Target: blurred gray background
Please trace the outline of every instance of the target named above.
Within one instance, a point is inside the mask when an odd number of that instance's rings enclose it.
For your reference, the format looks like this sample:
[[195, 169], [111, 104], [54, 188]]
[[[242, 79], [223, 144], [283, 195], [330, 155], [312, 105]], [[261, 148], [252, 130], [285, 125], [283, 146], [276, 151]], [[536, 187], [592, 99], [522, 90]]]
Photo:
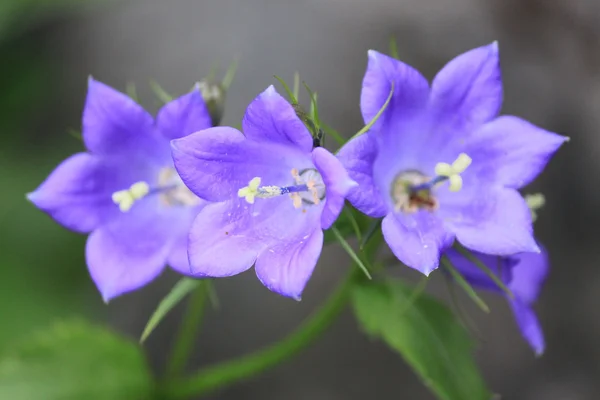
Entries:
[[[486, 296], [493, 312], [486, 316], [463, 299], [480, 330], [477, 358], [492, 389], [508, 400], [583, 400], [600, 398], [600, 229], [598, 177], [600, 172], [600, 2], [589, 0], [229, 0], [212, 1], [120, 0], [85, 3], [67, 0], [50, 9], [47, 2], [28, 1], [0, 11], [0, 85], [0, 177], [3, 193], [0, 203], [0, 315], [3, 321], [0, 341], [7, 343], [56, 318], [77, 314], [108, 323], [136, 339], [159, 300], [178, 278], [169, 272], [148, 287], [105, 306], [88, 277], [83, 259], [84, 237], [65, 231], [24, 201], [23, 194], [35, 188], [55, 165], [82, 146], [66, 130], [79, 127], [88, 74], [123, 91], [128, 81], [136, 83], [142, 104], [153, 112], [160, 106], [146, 83], [155, 78], [168, 92], [181, 93], [208, 74], [215, 61], [220, 61], [222, 72], [235, 57], [241, 63], [227, 102], [224, 124], [238, 124], [248, 103], [279, 75], [290, 82], [295, 71], [319, 94], [321, 118], [347, 136], [361, 128], [359, 96], [369, 48], [387, 52], [389, 36], [396, 36], [401, 59], [421, 70], [429, 78], [451, 58], [471, 48], [499, 40], [505, 92], [504, 113], [514, 114], [572, 138], [527, 192], [542, 191], [548, 199], [536, 225], [538, 237], [550, 251], [552, 272], [537, 307], [547, 338], [547, 354], [537, 360], [521, 338], [504, 299]], [[208, 397], [215, 399], [434, 399], [400, 358], [380, 343], [372, 342], [360, 333], [350, 311], [313, 347], [287, 364]], [[209, 312], [191, 366], [206, 364], [245, 353], [285, 335], [318, 305], [349, 266], [349, 258], [336, 246], [328, 247], [300, 303], [281, 298], [264, 289], [251, 272], [216, 282], [221, 309]], [[157, 371], [162, 365], [180, 313], [170, 315], [147, 342], [148, 355]], [[435, 279], [428, 291], [446, 297], [443, 284]], [[413, 271], [400, 272], [411, 281], [419, 280]]]

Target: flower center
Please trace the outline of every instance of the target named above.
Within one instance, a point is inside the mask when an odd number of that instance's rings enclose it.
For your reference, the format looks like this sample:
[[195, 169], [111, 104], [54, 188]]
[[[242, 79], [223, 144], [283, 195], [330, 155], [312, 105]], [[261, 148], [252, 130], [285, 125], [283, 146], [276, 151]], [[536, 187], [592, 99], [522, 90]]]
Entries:
[[174, 168], [166, 167], [160, 170], [158, 178], [158, 185], [152, 188], [146, 181], [140, 181], [133, 184], [128, 189], [117, 191], [112, 194], [112, 199], [114, 203], [118, 205], [120, 210], [123, 212], [129, 211], [136, 201], [140, 200], [146, 196], [155, 194], [159, 196], [161, 203], [166, 206], [194, 206], [199, 204], [200, 199], [189, 190], [182, 181]]
[[288, 194], [292, 200], [294, 207], [299, 209], [303, 204], [312, 205], [317, 205], [325, 198], [326, 192], [326, 188], [321, 175], [316, 169], [311, 168], [300, 171], [299, 173], [297, 169], [292, 169], [291, 173], [296, 185], [288, 186], [260, 186], [262, 178], [258, 177], [253, 178], [247, 186], [238, 190], [238, 196], [244, 198], [248, 203], [253, 204], [256, 198], [270, 198], [282, 195]]
[[429, 177], [419, 171], [411, 170], [400, 172], [394, 179], [391, 190], [391, 196], [395, 206], [395, 210], [409, 213], [413, 213], [421, 209], [429, 211], [434, 211], [439, 207], [439, 203], [434, 194], [434, 190], [436, 186], [447, 181], [449, 182], [449, 190], [454, 192], [458, 191], [462, 188], [463, 182], [461, 175], [471, 163], [471, 158], [463, 152], [458, 157], [452, 164], [442, 163], [438, 163], [435, 167], [436, 176], [432, 178]]

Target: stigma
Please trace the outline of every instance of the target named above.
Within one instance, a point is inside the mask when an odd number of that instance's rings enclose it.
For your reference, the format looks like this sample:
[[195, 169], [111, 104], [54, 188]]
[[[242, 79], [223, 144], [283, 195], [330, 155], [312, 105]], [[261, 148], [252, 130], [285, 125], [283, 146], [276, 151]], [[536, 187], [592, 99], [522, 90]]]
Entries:
[[291, 175], [295, 184], [288, 186], [261, 186], [262, 179], [258, 177], [253, 178], [248, 185], [238, 190], [238, 197], [243, 198], [250, 204], [254, 204], [256, 198], [268, 199], [288, 194], [295, 208], [300, 208], [304, 204], [311, 204], [318, 205], [325, 197], [326, 190], [324, 182], [319, 172], [315, 169], [310, 168], [300, 172], [296, 169], [291, 169]]
[[147, 183], [143, 181], [139, 181], [131, 185], [128, 189], [117, 191], [112, 194], [112, 201], [119, 206], [120, 212], [128, 212], [132, 207], [136, 201], [141, 199], [145, 197], [150, 191], [150, 187]]
[[112, 194], [112, 200], [119, 208], [121, 212], [129, 212], [135, 203], [151, 195], [158, 195], [162, 205], [167, 206], [194, 206], [200, 204], [200, 199], [189, 190], [181, 180], [176, 171], [172, 168], [167, 167], [160, 170], [157, 180], [157, 186], [151, 187], [146, 181], [139, 181], [133, 184], [127, 189], [117, 191]]
[[393, 182], [391, 190], [391, 195], [396, 211], [400, 211], [409, 213], [413, 213], [421, 209], [431, 211], [435, 211], [439, 206], [438, 201], [434, 195], [434, 189], [448, 180], [450, 191], [457, 192], [461, 190], [463, 185], [463, 180], [461, 175], [469, 166], [472, 162], [472, 158], [462, 152], [452, 164], [440, 162], [435, 165], [435, 176], [431, 178], [420, 172], [415, 170], [411, 170], [402, 172], [397, 175]]

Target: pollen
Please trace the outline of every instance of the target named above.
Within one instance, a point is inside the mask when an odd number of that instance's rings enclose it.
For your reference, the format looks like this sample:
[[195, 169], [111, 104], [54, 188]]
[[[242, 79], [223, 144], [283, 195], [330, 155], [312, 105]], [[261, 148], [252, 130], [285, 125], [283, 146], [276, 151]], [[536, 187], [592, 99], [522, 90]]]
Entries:
[[136, 200], [139, 200], [143, 198], [150, 192], [150, 188], [148, 184], [144, 181], [140, 181], [135, 183], [131, 185], [129, 189], [117, 191], [112, 194], [112, 201], [119, 206], [120, 212], [128, 212], [132, 207]]
[[448, 179], [449, 183], [449, 190], [455, 192], [460, 191], [463, 184], [463, 180], [460, 174], [464, 172], [468, 168], [472, 161], [471, 157], [464, 153], [461, 153], [457, 158], [451, 165], [447, 163], [438, 163], [435, 167], [435, 172], [437, 176], [444, 177]]

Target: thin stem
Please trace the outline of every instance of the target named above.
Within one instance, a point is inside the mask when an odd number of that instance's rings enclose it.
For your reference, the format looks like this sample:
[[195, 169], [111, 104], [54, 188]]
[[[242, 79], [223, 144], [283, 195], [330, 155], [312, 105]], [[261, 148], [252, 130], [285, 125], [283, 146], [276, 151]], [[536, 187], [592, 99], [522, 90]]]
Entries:
[[188, 302], [188, 306], [179, 329], [167, 367], [165, 375], [169, 378], [179, 377], [186, 365], [188, 358], [191, 353], [204, 312], [208, 291], [208, 287], [209, 282], [203, 280], [191, 294]]
[[190, 377], [173, 381], [167, 386], [165, 394], [171, 399], [178, 399], [206, 393], [240, 380], [249, 378], [290, 358], [301, 351], [322, 334], [332, 323], [344, 308], [348, 300], [351, 290], [355, 281], [363, 277], [362, 271], [354, 265], [347, 277], [320, 308], [292, 333], [282, 340], [263, 349], [245, 356], [229, 361], [222, 362], [216, 365], [199, 370]]

